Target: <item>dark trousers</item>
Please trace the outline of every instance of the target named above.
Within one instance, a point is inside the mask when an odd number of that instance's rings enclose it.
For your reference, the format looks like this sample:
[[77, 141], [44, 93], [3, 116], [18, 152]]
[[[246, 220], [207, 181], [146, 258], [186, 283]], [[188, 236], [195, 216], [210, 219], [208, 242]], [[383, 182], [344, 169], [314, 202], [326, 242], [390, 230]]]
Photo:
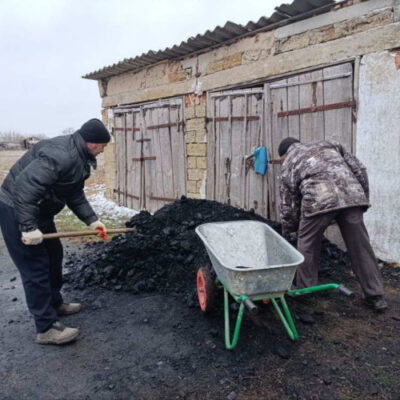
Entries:
[[[10, 255], [20, 273], [29, 310], [34, 316], [37, 332], [42, 333], [49, 329], [53, 322], [58, 320], [56, 309], [63, 301], [60, 291], [62, 286], [62, 269], [63, 249], [59, 239], [46, 240], [40, 244], [30, 246], [22, 244], [21, 237], [21, 233], [15, 215], [14, 209], [0, 201], [0, 224], [4, 240]], [[44, 233], [57, 232], [52, 218], [39, 221], [39, 229]]]
[[298, 288], [312, 286], [317, 284], [318, 280], [318, 273], [320, 262], [321, 245], [324, 232], [334, 218], [338, 224], [348, 251], [354, 273], [359, 282], [365, 296], [383, 295], [382, 279], [363, 219], [363, 211], [361, 207], [351, 207], [308, 218], [301, 218], [298, 234], [298, 241], [297, 245], [298, 249], [303, 255], [305, 259], [304, 263], [297, 269], [295, 284]]

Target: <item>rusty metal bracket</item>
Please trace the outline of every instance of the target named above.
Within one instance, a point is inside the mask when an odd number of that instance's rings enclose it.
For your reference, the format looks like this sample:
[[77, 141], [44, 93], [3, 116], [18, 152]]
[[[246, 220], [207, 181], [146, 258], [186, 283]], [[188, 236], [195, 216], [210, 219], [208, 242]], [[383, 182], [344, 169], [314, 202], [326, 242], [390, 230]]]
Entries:
[[114, 189], [113, 192], [127, 197], [133, 198], [137, 200], [140, 200], [140, 197], [126, 193], [117, 189]]
[[254, 116], [233, 116], [229, 118], [230, 117], [214, 117], [216, 118], [210, 117], [206, 118], [206, 122], [212, 122], [213, 120], [216, 122], [222, 122], [231, 120], [232, 121], [244, 121], [245, 119], [248, 121], [260, 120], [260, 116], [256, 115]]
[[273, 160], [269, 160], [268, 163], [276, 165], [278, 165], [282, 164], [283, 161], [280, 159], [271, 159]]
[[245, 173], [247, 176], [247, 174], [249, 170], [254, 168], [254, 157], [250, 157], [248, 158], [244, 158], [245, 166]]
[[287, 111], [278, 112], [277, 115], [279, 117], [284, 117], [288, 116], [297, 115], [322, 111], [337, 109], [346, 108], [355, 108], [356, 104], [355, 100], [351, 100], [351, 101], [336, 103], [325, 105], [318, 106], [314, 106], [306, 108], [299, 109]]
[[183, 121], [179, 121], [181, 122], [174, 123], [170, 123], [155, 125], [147, 126], [146, 129], [156, 129], [172, 127], [181, 125], [182, 124], [183, 126]]
[[149, 138], [145, 138], [147, 139], [137, 139], [136, 142], [149, 142], [152, 140]]
[[138, 161], [140, 162], [148, 160], [156, 160], [156, 157], [154, 156], [149, 156], [151, 157], [146, 157], [132, 158], [132, 161]]
[[117, 127], [112, 128], [116, 131], [140, 131], [140, 128], [131, 128]]

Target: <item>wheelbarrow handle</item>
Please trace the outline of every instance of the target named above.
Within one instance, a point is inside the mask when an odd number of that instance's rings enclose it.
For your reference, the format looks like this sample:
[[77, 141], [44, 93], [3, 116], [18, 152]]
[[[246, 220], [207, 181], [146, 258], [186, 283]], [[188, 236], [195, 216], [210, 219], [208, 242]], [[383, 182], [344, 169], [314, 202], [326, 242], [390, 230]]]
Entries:
[[250, 313], [254, 315], [258, 313], [258, 308], [250, 298], [246, 297], [243, 301], [244, 304], [249, 311]]
[[341, 284], [339, 284], [338, 289], [339, 291], [347, 296], [352, 297], [354, 296], [354, 293], [343, 285]]
[[[53, 233], [43, 234], [43, 238], [44, 240], [49, 239], [61, 238], [70, 237], [78, 237], [83, 236], [98, 235], [99, 231], [89, 230], [85, 230], [87, 231], [75, 231], [59, 232]], [[107, 229], [107, 234], [121, 233], [125, 233], [134, 231], [137, 229], [133, 228], [121, 228], [117, 229]]]

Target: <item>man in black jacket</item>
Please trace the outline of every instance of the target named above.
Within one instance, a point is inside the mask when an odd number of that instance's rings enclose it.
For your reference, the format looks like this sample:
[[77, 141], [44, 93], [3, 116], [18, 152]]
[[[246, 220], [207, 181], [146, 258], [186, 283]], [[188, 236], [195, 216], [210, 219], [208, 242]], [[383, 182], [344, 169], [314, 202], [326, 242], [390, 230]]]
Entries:
[[66, 327], [59, 322], [59, 316], [78, 313], [82, 306], [77, 303], [65, 303], [60, 292], [62, 285], [62, 269], [63, 249], [59, 239], [43, 240], [43, 233], [56, 232], [54, 217], [66, 205], [84, 222], [95, 230], [105, 230], [105, 226], [99, 220], [88, 202], [84, 193], [84, 182], [90, 175], [90, 169], [97, 166], [95, 157], [103, 151], [110, 139], [109, 133], [101, 121], [97, 119], [91, 119], [72, 135], [61, 136], [41, 141], [24, 154], [13, 166], [4, 181], [0, 191], [0, 224], [4, 239], [11, 257], [20, 272], [28, 307], [34, 317], [37, 331], [36, 341], [41, 344], [62, 344], [74, 340], [79, 334], [78, 329]]

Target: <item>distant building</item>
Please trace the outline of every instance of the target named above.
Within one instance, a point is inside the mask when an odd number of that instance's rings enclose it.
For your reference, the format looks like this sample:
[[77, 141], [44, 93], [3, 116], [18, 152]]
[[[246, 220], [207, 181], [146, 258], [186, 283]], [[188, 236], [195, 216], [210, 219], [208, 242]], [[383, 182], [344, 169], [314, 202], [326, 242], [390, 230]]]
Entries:
[[24, 139], [22, 143], [23, 148], [28, 149], [29, 149], [34, 145], [40, 141], [41, 139], [37, 137], [29, 137], [25, 139]]
[[17, 142], [5, 141], [1, 141], [0, 144], [0, 150], [14, 150], [21, 149], [21, 144]]

